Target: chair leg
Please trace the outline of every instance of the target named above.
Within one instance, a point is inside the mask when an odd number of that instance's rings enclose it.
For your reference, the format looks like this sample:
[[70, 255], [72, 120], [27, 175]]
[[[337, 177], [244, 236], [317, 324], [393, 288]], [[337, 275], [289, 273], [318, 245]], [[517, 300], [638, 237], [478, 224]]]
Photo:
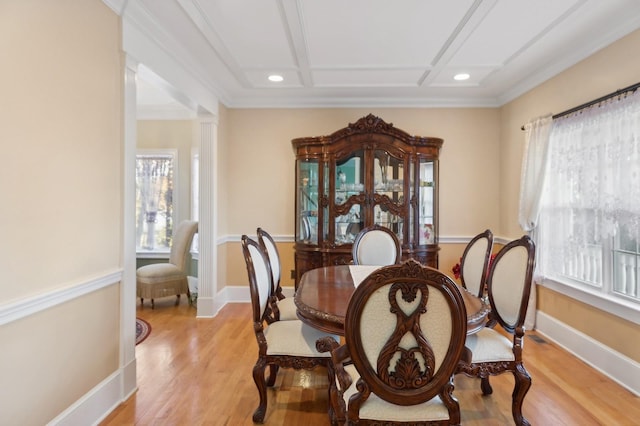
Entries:
[[265, 378], [265, 370], [267, 365], [265, 360], [263, 358], [259, 358], [256, 364], [253, 369], [253, 378], [259, 393], [259, 405], [254, 412], [253, 417], [253, 422], [258, 423], [263, 423], [266, 412], [267, 400], [267, 396]]
[[180, 302], [180, 294], [178, 294], [176, 295], [177, 299], [176, 297], [176, 301], [175, 305], [178, 306]]
[[333, 426], [346, 425], [346, 407], [344, 407], [344, 401], [342, 400], [342, 396], [337, 387], [335, 371], [331, 362], [327, 365], [328, 383], [329, 404], [328, 411], [331, 425]]
[[489, 381], [489, 376], [485, 377], [481, 377], [481, 388], [483, 395], [488, 395], [492, 394], [493, 391]]
[[151, 308], [154, 309], [154, 300], [152, 297], [151, 302]]
[[270, 387], [274, 386], [278, 371], [279, 371], [279, 366], [275, 364], [270, 364], [269, 367], [269, 376], [266, 383], [268, 387]]
[[144, 300], [141, 296], [140, 300], [141, 302], [141, 308], [143, 308], [144, 304]]
[[522, 407], [525, 396], [531, 386], [531, 377], [525, 368], [522, 364], [518, 364], [515, 371], [513, 371], [515, 382], [512, 398], [512, 413], [516, 425], [521, 426], [530, 426], [530, 424], [522, 414]]

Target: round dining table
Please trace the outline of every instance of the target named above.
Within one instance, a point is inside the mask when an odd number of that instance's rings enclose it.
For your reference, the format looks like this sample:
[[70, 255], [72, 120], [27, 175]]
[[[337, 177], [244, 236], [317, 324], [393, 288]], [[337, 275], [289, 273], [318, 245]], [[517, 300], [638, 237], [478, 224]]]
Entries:
[[[294, 302], [297, 308], [297, 314], [300, 320], [317, 329], [333, 334], [344, 335], [344, 324], [346, 313], [350, 298], [356, 287], [352, 272], [353, 265], [337, 265], [317, 268], [305, 272], [300, 279], [294, 298]], [[461, 286], [459, 286], [460, 291], [463, 298], [467, 314], [467, 335], [475, 333], [484, 327], [485, 321], [490, 308], [484, 301], [471, 293]], [[361, 268], [361, 272], [369, 273], [378, 267], [369, 267], [369, 269]], [[358, 270], [357, 266], [354, 271]]]

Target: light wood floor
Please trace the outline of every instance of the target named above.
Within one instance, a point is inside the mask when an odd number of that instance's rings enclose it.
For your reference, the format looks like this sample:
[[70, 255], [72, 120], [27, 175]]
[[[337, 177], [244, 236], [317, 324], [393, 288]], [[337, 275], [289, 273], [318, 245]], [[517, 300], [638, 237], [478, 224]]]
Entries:
[[[195, 319], [195, 308], [189, 307], [184, 299], [179, 306], [174, 306], [174, 298], [156, 300], [156, 310], [138, 308], [137, 315], [151, 323], [151, 335], [136, 347], [138, 391], [104, 420], [101, 426], [144, 425], [252, 425], [252, 414], [258, 403], [258, 395], [252, 377], [252, 368], [256, 360], [257, 346], [251, 325], [249, 304], [229, 304], [213, 319]], [[532, 425], [544, 426], [577, 425], [640, 425], [640, 399], [554, 344], [545, 341], [533, 331], [527, 334], [524, 350], [525, 364], [533, 379], [533, 384], [524, 402], [523, 413]], [[328, 425], [326, 379], [326, 370], [297, 371], [281, 369], [275, 387], [267, 392], [269, 400], [265, 421], [266, 425]], [[490, 379], [495, 392], [490, 396], [482, 397], [477, 380], [457, 375], [455, 394], [460, 402], [463, 425], [512, 425], [510, 406], [513, 378], [509, 373]]]

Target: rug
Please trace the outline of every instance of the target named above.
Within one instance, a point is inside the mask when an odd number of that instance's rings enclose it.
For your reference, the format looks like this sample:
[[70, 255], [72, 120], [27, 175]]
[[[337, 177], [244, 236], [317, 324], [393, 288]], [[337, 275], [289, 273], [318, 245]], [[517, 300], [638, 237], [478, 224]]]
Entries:
[[140, 318], [136, 318], [136, 345], [140, 343], [146, 339], [149, 335], [151, 331], [151, 325], [146, 321]]

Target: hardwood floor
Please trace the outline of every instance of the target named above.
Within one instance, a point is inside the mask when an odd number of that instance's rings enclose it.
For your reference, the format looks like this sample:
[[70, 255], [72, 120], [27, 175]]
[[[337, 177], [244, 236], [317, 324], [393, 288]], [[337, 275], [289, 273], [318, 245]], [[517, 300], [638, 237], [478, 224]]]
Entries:
[[[138, 307], [137, 316], [150, 322], [152, 329], [150, 336], [136, 347], [138, 391], [104, 420], [101, 426], [144, 425], [252, 425], [252, 414], [258, 403], [258, 395], [252, 377], [252, 369], [256, 359], [257, 345], [252, 329], [249, 304], [229, 304], [213, 319], [195, 319], [196, 308], [189, 307], [184, 299], [179, 306], [174, 306], [174, 298], [157, 299], [155, 309]], [[533, 379], [533, 384], [525, 399], [523, 413], [532, 425], [581, 425], [640, 425], [640, 399], [554, 344], [546, 341], [534, 332], [528, 332], [524, 351], [525, 364]], [[325, 370], [297, 371], [281, 369], [275, 387], [268, 391], [268, 404], [265, 425], [328, 425], [326, 379]], [[495, 392], [490, 396], [482, 397], [478, 380], [458, 375], [455, 380], [455, 393], [462, 407], [462, 425], [513, 425], [510, 408], [513, 377], [508, 373], [490, 379]]]

